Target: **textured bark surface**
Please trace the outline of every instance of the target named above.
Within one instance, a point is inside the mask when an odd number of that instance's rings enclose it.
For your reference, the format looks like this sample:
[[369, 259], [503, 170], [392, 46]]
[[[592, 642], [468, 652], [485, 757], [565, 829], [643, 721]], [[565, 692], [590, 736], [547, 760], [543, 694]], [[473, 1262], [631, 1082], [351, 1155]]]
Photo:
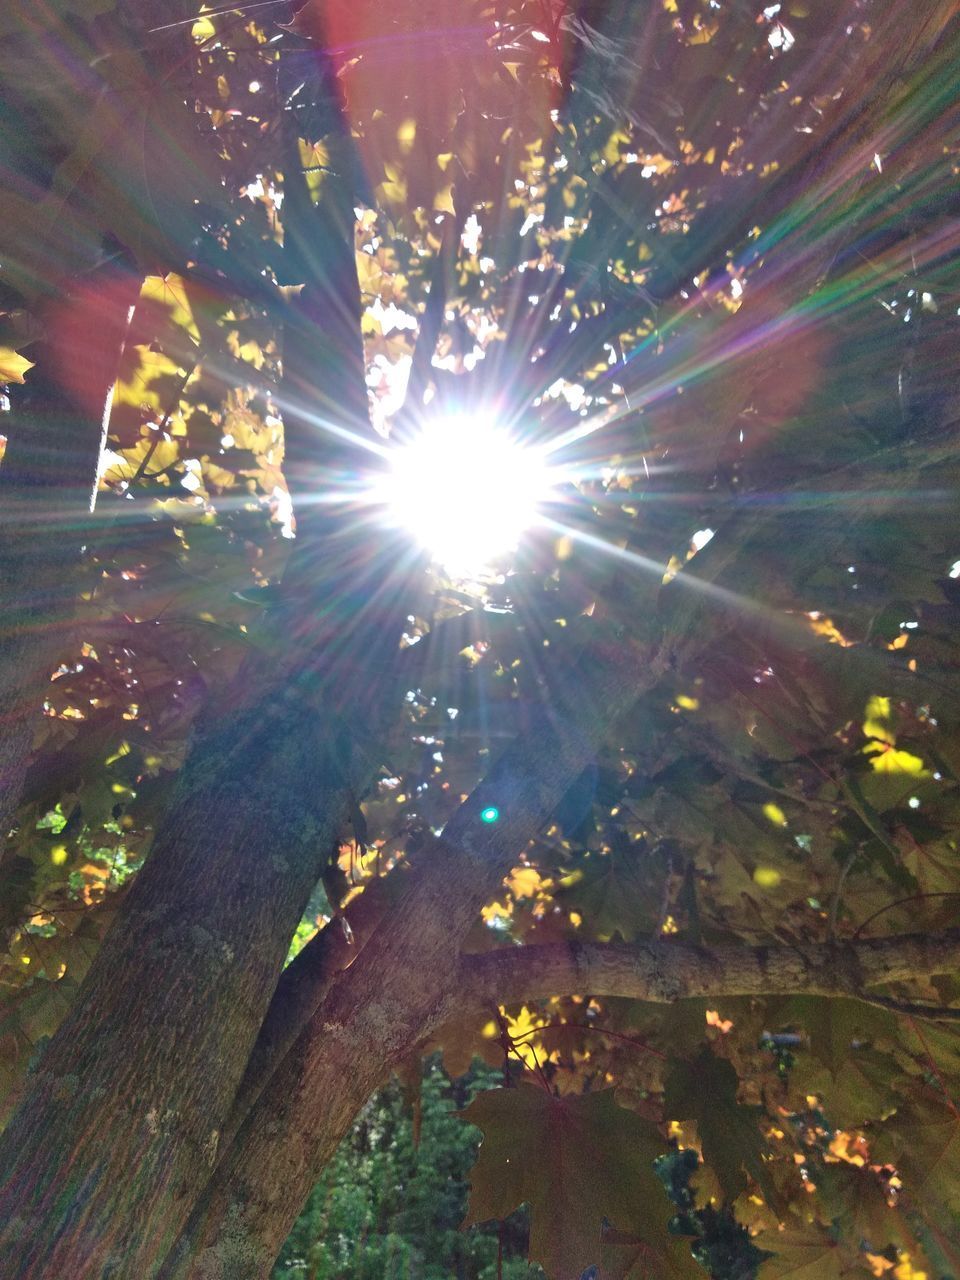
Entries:
[[108, 935], [71, 1011], [28, 1081], [26, 1095], [0, 1143], [0, 1277], [9, 1278], [117, 1275], [147, 1277], [176, 1235], [216, 1159], [219, 1137], [286, 953], [288, 942], [347, 811], [343, 765], [330, 754], [331, 725], [306, 701], [287, 696], [271, 718], [261, 704], [228, 718], [195, 745], [148, 862], [135, 881], [121, 917]]
[[[67, 1022], [50, 1046], [0, 1150], [0, 1277], [21, 1279], [58, 1276], [146, 1276], [185, 1220], [216, 1161], [219, 1138], [260, 1028], [287, 941], [346, 805], [341, 723], [311, 707], [304, 693], [284, 700], [275, 684], [278, 714], [269, 715], [270, 692], [251, 710], [234, 712], [196, 745], [156, 847]], [[660, 675], [660, 668], [639, 672], [623, 662], [585, 680], [578, 705], [510, 750], [446, 831], [444, 870], [415, 878], [405, 899], [348, 970], [337, 976], [315, 1017], [270, 1082], [223, 1162], [186, 1237], [188, 1271], [207, 1280], [264, 1275], [317, 1173], [371, 1090], [446, 1014], [450, 988], [458, 981], [457, 947], [480, 905], [586, 763], [615, 716]], [[815, 965], [771, 947], [749, 958], [691, 954], [685, 979], [653, 948], [644, 959], [557, 955], [551, 982], [586, 982], [583, 965], [605, 983], [673, 1000], [681, 989], [763, 981], [852, 981], [875, 961], [876, 983], [897, 977], [896, 963], [873, 950]], [[350, 361], [358, 350], [355, 301], [314, 263], [299, 324], [291, 327], [285, 354], [292, 385], [305, 397], [317, 381], [317, 326], [340, 326]], [[290, 441], [289, 467], [298, 497], [332, 485], [329, 466], [315, 477], [311, 429], [342, 417], [345, 402], [336, 394], [286, 417], [303, 431]], [[349, 615], [363, 578], [360, 561], [326, 580], [332, 601]], [[328, 547], [322, 514], [314, 565], [301, 558], [297, 584], [311, 590]], [[675, 650], [701, 644], [700, 625], [674, 617]], [[494, 801], [504, 816], [495, 828], [480, 826], [478, 809]], [[268, 691], [274, 674], [260, 668], [249, 676]], [[271, 1044], [275, 1053], [290, 1038], [296, 1019]], [[340, 314], [327, 305], [333, 297], [348, 301]], [[925, 955], [921, 940], [912, 942], [918, 965]], [[336, 706], [350, 705], [346, 690], [337, 690]], [[355, 661], [371, 666], [366, 648]]]
[[[352, 966], [339, 976], [311, 1022], [280, 1065], [240, 1129], [162, 1275], [241, 1280], [265, 1276], [317, 1176], [371, 1091], [439, 1022], [456, 968], [460, 943], [482, 905], [594, 755], [612, 720], [662, 675], [665, 654], [645, 662], [623, 642], [603, 653], [591, 652], [589, 664], [574, 674], [536, 728], [511, 744], [445, 827], [441, 850], [372, 937]], [[493, 825], [482, 823], [480, 813], [495, 804], [502, 817]]]
[[[620, 634], [607, 654], [600, 645], [578, 673], [568, 673], [563, 688], [549, 693], [558, 711], [552, 724], [515, 742], [443, 833], [451, 854], [446, 872], [417, 882], [401, 911], [392, 912], [350, 969], [335, 979], [317, 1013], [284, 1059], [238, 1132], [162, 1275], [164, 1280], [245, 1280], [265, 1276], [313, 1183], [372, 1090], [451, 1013], [459, 942], [528, 839], [534, 836], [617, 719], [678, 660], [687, 660], [743, 609], [744, 597], [732, 594], [751, 570], [743, 548], [757, 531], [767, 535], [776, 523], [768, 514], [747, 511], [734, 520], [729, 553], [720, 537], [692, 564], [697, 576], [681, 574], [662, 595], [666, 637], [655, 657], [628, 651]], [[505, 817], [495, 827], [480, 828], [476, 815], [488, 803], [495, 803]], [[769, 963], [786, 977], [792, 963], [775, 948]], [[853, 481], [839, 473], [834, 480], [839, 502]], [[859, 982], [855, 969], [840, 975], [846, 994]], [[706, 959], [699, 980], [707, 987], [717, 981]], [[741, 979], [749, 986], [757, 977], [759, 954]], [[470, 856], [478, 838], [486, 851], [479, 863]], [[850, 661], [869, 662], [872, 655], [857, 647]], [[819, 977], [837, 995], [836, 981], [822, 968]], [[807, 640], [787, 621], [787, 639]], [[678, 977], [664, 972], [665, 994]], [[740, 959], [720, 957], [734, 972]], [[814, 539], [809, 555], [823, 554]], [[870, 981], [895, 981], [891, 974]], [[508, 803], [515, 786], [516, 805]], [[903, 675], [913, 685], [918, 676]]]
[[373, 881], [343, 915], [346, 929], [335, 919], [308, 943], [282, 973], [255, 1043], [228, 1120], [223, 1129], [222, 1145], [225, 1150], [277, 1067], [315, 1013], [338, 974], [355, 961], [385, 912], [386, 882], [379, 879]]
[[940, 934], [914, 934], [840, 944], [810, 944], [805, 946], [699, 947], [664, 940], [660, 945], [629, 945], [577, 943], [510, 949], [462, 958], [450, 1016], [462, 1011], [465, 1004], [488, 1006], [553, 996], [584, 994], [666, 1003], [688, 998], [752, 995], [789, 995], [858, 996], [872, 986], [955, 972], [960, 968], [960, 928]]
[[[298, 519], [298, 542], [285, 583], [286, 601], [261, 629], [265, 656], [253, 658], [193, 746], [154, 846], [71, 1011], [27, 1085], [20, 1108], [0, 1141], [0, 1277], [4, 1280], [50, 1277], [149, 1277], [166, 1254], [215, 1165], [222, 1132], [266, 1014], [291, 937], [322, 868], [377, 766], [364, 747], [376, 737], [376, 714], [391, 702], [374, 677], [395, 648], [405, 612], [390, 607], [408, 585], [383, 556], [371, 556], [337, 508], [311, 506], [310, 496], [356, 456], [355, 447], [326, 448], [320, 431], [351, 403], [355, 428], [366, 408], [351, 220], [335, 233], [307, 198], [300, 168], [291, 178], [301, 198], [288, 219], [290, 270], [307, 284], [290, 314], [284, 365], [284, 402], [289, 470]], [[63, 423], [50, 418], [49, 447], [59, 445]], [[389, 600], [370, 585], [390, 579]], [[75, 458], [64, 473], [77, 477]]]

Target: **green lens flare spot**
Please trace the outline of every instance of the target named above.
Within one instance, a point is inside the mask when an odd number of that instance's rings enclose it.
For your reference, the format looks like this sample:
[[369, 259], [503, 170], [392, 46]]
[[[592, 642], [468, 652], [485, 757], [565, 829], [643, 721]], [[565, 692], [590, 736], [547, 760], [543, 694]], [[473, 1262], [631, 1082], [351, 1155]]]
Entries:
[[488, 806], [482, 810], [480, 815], [481, 821], [487, 824], [492, 824], [497, 822], [500, 816], [500, 812], [498, 808], [494, 806]]

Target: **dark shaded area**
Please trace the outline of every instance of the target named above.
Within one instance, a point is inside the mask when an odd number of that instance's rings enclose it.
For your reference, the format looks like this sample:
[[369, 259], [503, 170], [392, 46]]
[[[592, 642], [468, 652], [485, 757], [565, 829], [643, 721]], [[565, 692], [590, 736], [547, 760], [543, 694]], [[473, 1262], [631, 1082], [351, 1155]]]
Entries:
[[[372, 1098], [314, 1190], [283, 1249], [273, 1271], [273, 1280], [304, 1276], [310, 1280], [493, 1280], [533, 1280], [544, 1273], [526, 1262], [528, 1213], [525, 1207], [510, 1217], [499, 1230], [495, 1222], [461, 1232], [458, 1227], [466, 1212], [470, 1169], [478, 1151], [479, 1131], [462, 1123], [456, 1114], [480, 1092], [503, 1085], [503, 1073], [476, 1061], [469, 1074], [451, 1081], [434, 1058], [425, 1065], [419, 1109], [420, 1141], [414, 1142], [418, 1119], [401, 1084], [396, 1079]], [[695, 1151], [675, 1149], [658, 1162], [658, 1173], [678, 1211], [670, 1230], [691, 1238], [693, 1253], [714, 1280], [754, 1280], [759, 1265], [769, 1254], [757, 1249], [729, 1209], [696, 1209], [690, 1182], [699, 1164]]]

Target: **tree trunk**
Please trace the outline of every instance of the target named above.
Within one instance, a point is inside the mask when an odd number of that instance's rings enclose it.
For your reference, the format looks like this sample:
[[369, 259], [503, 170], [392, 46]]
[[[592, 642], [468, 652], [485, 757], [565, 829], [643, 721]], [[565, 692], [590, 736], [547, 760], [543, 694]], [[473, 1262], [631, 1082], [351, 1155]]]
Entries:
[[215, 1161], [219, 1135], [268, 1004], [291, 936], [347, 812], [345, 780], [352, 762], [337, 760], [328, 744], [338, 736], [294, 683], [272, 709], [261, 702], [227, 717], [195, 745], [147, 864], [137, 877], [124, 910], [107, 937], [74, 1006], [28, 1082], [26, 1096], [0, 1143], [0, 1275], [6, 1280], [57, 1276], [150, 1276], [188, 1214]]
[[[409, 606], [405, 579], [385, 552], [369, 556], [365, 531], [346, 521], [343, 507], [310, 507], [310, 494], [328, 485], [328, 469], [356, 459], [356, 446], [329, 448], [319, 428], [336, 427], [336, 414], [349, 411], [354, 428], [366, 403], [351, 225], [337, 228], [295, 195], [290, 216], [292, 270], [304, 280], [303, 296], [288, 316], [283, 399], [288, 460], [298, 519], [298, 540], [284, 584], [285, 602], [263, 620], [264, 653], [250, 660], [235, 684], [227, 711], [197, 736], [148, 860], [65, 1020], [27, 1086], [23, 1102], [0, 1142], [0, 1272], [2, 1280], [72, 1276], [150, 1277], [173, 1243], [214, 1167], [221, 1135], [267, 1010], [295, 926], [344, 825], [374, 774], [376, 727], [390, 698], [382, 680]], [[301, 260], [309, 231], [296, 220], [317, 219], [322, 244], [308, 263]], [[301, 171], [286, 174], [291, 193], [305, 187]]]
[[[287, 942], [346, 810], [352, 779], [366, 775], [370, 765], [340, 745], [350, 737], [290, 673], [281, 680], [261, 661], [244, 674], [267, 695], [230, 713], [195, 745], [154, 849], [72, 1010], [31, 1079], [24, 1104], [0, 1144], [0, 1276], [5, 1280], [150, 1275], [191, 1212], [216, 1160], [218, 1141], [277, 978]], [[449, 828], [450, 856], [443, 873], [423, 877], [335, 987], [252, 1111], [221, 1167], [186, 1240], [198, 1276], [228, 1279], [265, 1274], [317, 1172], [376, 1083], [437, 1022], [456, 974], [456, 951], [480, 904], [589, 758], [612, 716], [660, 672], [648, 669], [638, 681], [618, 668], [610, 673], [594, 711], [574, 718], [580, 732], [546, 726], [524, 755], [514, 749]], [[287, 349], [291, 363], [309, 364], [310, 329]], [[504, 816], [500, 825], [480, 827], [479, 807], [494, 801]], [[313, 485], [305, 471], [302, 489], [327, 487], [328, 476]], [[291, 452], [292, 467], [313, 454]]]
[[[251, 1280], [266, 1276], [313, 1183], [370, 1093], [435, 1027], [456, 979], [459, 947], [481, 907], [594, 755], [611, 722], [662, 675], [667, 653], [653, 654], [642, 664], [640, 653], [623, 641], [605, 652], [591, 651], [556, 696], [533, 731], [514, 742], [445, 827], [438, 855], [418, 874], [399, 906], [384, 919], [352, 966], [339, 976], [313, 1019], [273, 1075], [218, 1168], [181, 1241], [161, 1274], [163, 1280]], [[484, 824], [479, 815], [490, 805], [499, 809], [499, 821]]]
[[[740, 613], [729, 608], [742, 576], [750, 572], [743, 546], [752, 534], [779, 526], [778, 518], [747, 513], [732, 522], [732, 550], [725, 552], [721, 536], [694, 563], [699, 575], [681, 574], [664, 591], [661, 602], [667, 633], [659, 651], [632, 649], [621, 636], [610, 651], [588, 652], [578, 672], [568, 672], [546, 701], [559, 710], [555, 720], [514, 743], [444, 830], [442, 846], [451, 852], [423, 869], [401, 907], [384, 918], [350, 969], [336, 976], [316, 1014], [278, 1067], [228, 1149], [172, 1257], [161, 1273], [162, 1280], [250, 1280], [266, 1276], [308, 1192], [357, 1112], [378, 1084], [449, 1015], [460, 997], [459, 944], [482, 905], [593, 754], [605, 731], [676, 662], [687, 660]], [[733, 989], [780, 990], [791, 984], [803, 991], [853, 994], [861, 985], [938, 971], [955, 953], [956, 937], [950, 936], [946, 953], [934, 938], [928, 951], [916, 938], [904, 954], [892, 950], [888, 968], [885, 948], [871, 942], [854, 954], [835, 951], [808, 964], [781, 949], [717, 955], [696, 953], [689, 976], [670, 973], [669, 951], [649, 954], [647, 966], [621, 968], [618, 980], [639, 996], [644, 983], [652, 998], [675, 999], [709, 987], [726, 973]], [[502, 820], [482, 828], [477, 814], [487, 804], [496, 804]], [[570, 986], [569, 961], [560, 953], [552, 958]], [[306, 977], [322, 988], [330, 978], [323, 971]], [[822, 555], [822, 542], [812, 538], [809, 555]], [[852, 660], [866, 662], [871, 656], [858, 647]], [[693, 984], [685, 993], [680, 979]]]

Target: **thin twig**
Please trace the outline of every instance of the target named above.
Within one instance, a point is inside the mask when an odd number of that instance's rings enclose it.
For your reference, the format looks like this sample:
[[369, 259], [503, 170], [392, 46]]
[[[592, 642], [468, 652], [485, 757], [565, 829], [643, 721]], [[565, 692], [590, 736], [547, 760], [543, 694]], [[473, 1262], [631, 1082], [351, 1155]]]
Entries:
[[249, 10], [270, 7], [286, 2], [286, 0], [255, 0], [251, 3], [230, 6], [209, 10], [192, 17], [168, 23], [148, 29], [147, 34], [154, 34], [187, 25], [193, 26], [201, 19], [206, 19], [230, 13], [243, 13]]
[[[195, 361], [184, 374], [178, 386], [175, 394], [161, 421], [156, 428], [156, 433], [132, 478], [127, 483], [127, 491], [131, 489], [145, 476], [147, 468], [155, 452], [184, 391], [188, 382], [198, 367], [199, 361]], [[164, 472], [153, 473], [158, 476]]]
[[870, 924], [882, 914], [897, 907], [921, 900], [933, 898], [960, 898], [960, 892], [954, 891], [945, 891], [943, 892], [934, 892], [920, 893], [901, 898], [889, 903], [875, 911], [860, 924], [852, 935], [851, 942], [857, 941], [869, 924]]
[[828, 939], [831, 943], [836, 941], [836, 935], [838, 914], [842, 898], [842, 893], [845, 881], [860, 851], [859, 848], [855, 848], [850, 854], [841, 869], [836, 888], [832, 900], [829, 912], [828, 925]]
[[960, 1122], [960, 1111], [956, 1105], [924, 1036], [912, 1017], [908, 1019], [912, 1031], [920, 1042], [929, 1060], [929, 1065], [941, 1088], [948, 1104], [956, 1117]]
[[960, 1007], [929, 1005], [898, 1000], [894, 998], [867, 994], [859, 990], [854, 997], [865, 1003], [913, 1018], [919, 1018], [935, 1021], [960, 1022]]
[[641, 1049], [665, 1061], [668, 1060], [668, 1056], [638, 1038], [627, 1035], [602, 1026], [597, 1026], [587, 1023], [564, 1022], [551, 1024], [537, 1028], [514, 1038], [516, 1043], [535, 1035], [563, 1029], [581, 1029], [594, 1032], [614, 1038]]

